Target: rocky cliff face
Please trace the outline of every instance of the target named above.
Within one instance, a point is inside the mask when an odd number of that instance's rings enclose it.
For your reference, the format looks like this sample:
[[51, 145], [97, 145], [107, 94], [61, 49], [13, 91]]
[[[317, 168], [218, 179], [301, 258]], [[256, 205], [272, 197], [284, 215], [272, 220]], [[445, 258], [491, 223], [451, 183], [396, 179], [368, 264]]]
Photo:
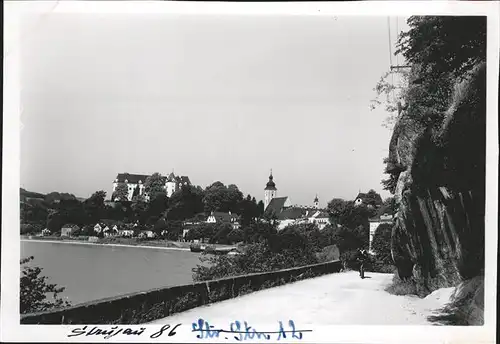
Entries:
[[395, 195], [399, 208], [392, 236], [392, 255], [401, 278], [414, 278], [426, 292], [442, 287], [454, 286], [478, 276], [482, 276], [484, 272], [484, 242], [485, 226], [484, 219], [485, 197], [486, 112], [486, 66], [482, 64], [477, 66], [465, 80], [457, 80], [448, 111], [429, 124], [410, 118], [408, 109], [400, 113], [390, 144], [389, 164], [397, 181]]

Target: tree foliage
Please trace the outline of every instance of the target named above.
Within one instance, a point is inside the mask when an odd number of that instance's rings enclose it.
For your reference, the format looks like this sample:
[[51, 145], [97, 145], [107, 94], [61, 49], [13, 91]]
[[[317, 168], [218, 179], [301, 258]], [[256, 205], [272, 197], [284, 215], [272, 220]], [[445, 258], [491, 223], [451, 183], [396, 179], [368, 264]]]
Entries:
[[201, 261], [208, 264], [199, 265], [193, 269], [193, 280], [200, 281], [221, 278], [229, 276], [235, 276], [252, 273], [272, 271], [306, 265], [318, 262], [313, 252], [310, 248], [306, 239], [296, 231], [292, 230], [290, 231], [271, 234], [268, 239], [247, 245], [239, 255], [232, 257], [222, 255], [203, 257]]
[[207, 187], [205, 191], [203, 200], [204, 204], [204, 209], [207, 213], [212, 211], [227, 212], [231, 211], [235, 213], [239, 211], [239, 207], [240, 203], [243, 199], [243, 195], [236, 185], [232, 184], [226, 186], [221, 182], [218, 181]]
[[[61, 308], [70, 306], [70, 303], [58, 297], [58, 295], [64, 291], [65, 287], [59, 287], [55, 284], [47, 283], [47, 276], [40, 276], [42, 269], [38, 267], [33, 267], [26, 265], [35, 258], [32, 256], [21, 260], [20, 263], [22, 268], [20, 282], [20, 313], [23, 314], [44, 311], [56, 308]], [[52, 293], [52, 299], [47, 298]]]
[[203, 212], [204, 208], [203, 198], [204, 196], [203, 190], [199, 187], [184, 185], [174, 193], [173, 193], [169, 201], [170, 206], [166, 214], [167, 219], [172, 220], [182, 220], [186, 219], [191, 218], [197, 214]]
[[372, 245], [372, 249], [375, 253], [377, 258], [380, 262], [387, 264], [393, 264], [391, 253], [391, 243], [392, 229], [392, 225], [384, 223], [377, 228], [373, 239]]
[[165, 181], [161, 174], [157, 172], [146, 178], [144, 185], [144, 189], [145, 191], [149, 196], [150, 200], [154, 200], [157, 196], [165, 194]]
[[486, 60], [486, 17], [476, 16], [472, 17], [462, 16], [413, 16], [408, 19], [409, 30], [399, 36], [395, 55], [401, 54], [411, 68], [398, 72], [398, 76], [402, 79], [402, 90], [395, 90], [390, 71], [381, 77], [375, 88], [377, 97], [372, 103], [374, 108], [381, 104], [380, 97], [385, 96], [386, 110], [389, 114], [388, 122], [393, 124], [398, 111], [397, 102], [403, 102], [403, 108], [407, 110], [424, 125], [438, 123], [442, 113], [449, 104], [449, 98], [453, 89], [453, 80], [462, 78], [477, 64]]
[[413, 16], [408, 19], [410, 30], [401, 34], [398, 41], [398, 49], [395, 53], [401, 53], [410, 64], [419, 66], [423, 77], [434, 79], [450, 74], [456, 78], [460, 78], [480, 62], [486, 61], [486, 17], [480, 16]]
[[348, 206], [348, 202], [342, 199], [338, 198], [333, 198], [327, 205], [327, 210], [330, 215], [335, 218], [338, 218], [342, 216], [342, 215], [345, 211], [347, 206]]
[[[405, 83], [400, 91], [398, 100], [404, 104], [402, 108], [404, 116], [399, 117], [398, 122], [408, 128], [432, 131], [441, 127], [446, 111], [450, 106], [453, 100], [452, 95], [456, 89], [457, 83], [468, 76], [474, 67], [486, 61], [486, 17], [476, 16], [472, 17], [464, 16], [413, 16], [408, 19], [409, 30], [401, 34], [398, 39], [396, 54], [401, 54], [410, 68], [404, 72]], [[398, 177], [404, 168], [388, 158], [384, 162], [386, 166], [385, 172], [389, 177], [381, 182], [384, 188], [394, 194]], [[376, 85], [376, 91], [379, 96], [392, 94], [392, 90], [387, 85], [389, 81], [384, 79]]]
[[117, 201], [127, 201], [128, 199], [128, 185], [125, 183], [118, 183], [114, 192], [112, 196], [112, 200]]

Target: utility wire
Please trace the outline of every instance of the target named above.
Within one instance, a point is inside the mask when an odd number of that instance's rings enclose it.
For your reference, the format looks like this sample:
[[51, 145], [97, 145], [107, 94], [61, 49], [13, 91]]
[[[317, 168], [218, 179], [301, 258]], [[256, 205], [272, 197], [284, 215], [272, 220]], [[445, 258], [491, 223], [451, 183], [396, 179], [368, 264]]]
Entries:
[[390, 17], [387, 17], [388, 29], [389, 52], [390, 69], [391, 79], [391, 92], [393, 100], [395, 103], [394, 86], [394, 74], [392, 71], [392, 65], [393, 67], [392, 58], [392, 47], [391, 32]]

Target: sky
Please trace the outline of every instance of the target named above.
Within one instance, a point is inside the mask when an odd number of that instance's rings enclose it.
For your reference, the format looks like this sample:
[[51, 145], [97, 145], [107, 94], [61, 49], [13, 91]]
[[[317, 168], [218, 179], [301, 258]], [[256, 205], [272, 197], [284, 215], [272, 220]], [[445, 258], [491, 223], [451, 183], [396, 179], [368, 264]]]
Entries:
[[[111, 197], [112, 183], [118, 172], [149, 174], [153, 173], [187, 175], [193, 184], [205, 187], [216, 181], [237, 185], [243, 193], [263, 200], [265, 184], [272, 169], [279, 196], [289, 196], [293, 204], [311, 205], [316, 194], [323, 206], [333, 198], [354, 199], [358, 192], [373, 189], [388, 197], [380, 185], [391, 132], [382, 125], [387, 115], [382, 109], [370, 110], [370, 100], [375, 97], [374, 86], [390, 65], [387, 17], [237, 16], [150, 14], [67, 14], [55, 13], [40, 19], [27, 19], [23, 24], [25, 34], [21, 48], [21, 188], [39, 192], [68, 192], [85, 198], [98, 190], [106, 190]], [[400, 17], [399, 28], [405, 23]], [[392, 43], [396, 34], [393, 28]]]

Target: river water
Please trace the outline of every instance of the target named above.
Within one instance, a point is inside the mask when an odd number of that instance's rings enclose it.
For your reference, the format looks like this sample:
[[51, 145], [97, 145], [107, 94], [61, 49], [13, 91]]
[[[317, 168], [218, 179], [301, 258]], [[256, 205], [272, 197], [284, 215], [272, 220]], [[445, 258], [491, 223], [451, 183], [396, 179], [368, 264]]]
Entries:
[[73, 305], [88, 301], [156, 288], [192, 283], [192, 270], [199, 262], [200, 254], [188, 251], [137, 247], [117, 247], [102, 245], [90, 245], [25, 241], [21, 241], [21, 258], [34, 255], [34, 260], [29, 264], [43, 268], [41, 275], [47, 276], [49, 282], [66, 287], [65, 291], [59, 296], [70, 301]]

